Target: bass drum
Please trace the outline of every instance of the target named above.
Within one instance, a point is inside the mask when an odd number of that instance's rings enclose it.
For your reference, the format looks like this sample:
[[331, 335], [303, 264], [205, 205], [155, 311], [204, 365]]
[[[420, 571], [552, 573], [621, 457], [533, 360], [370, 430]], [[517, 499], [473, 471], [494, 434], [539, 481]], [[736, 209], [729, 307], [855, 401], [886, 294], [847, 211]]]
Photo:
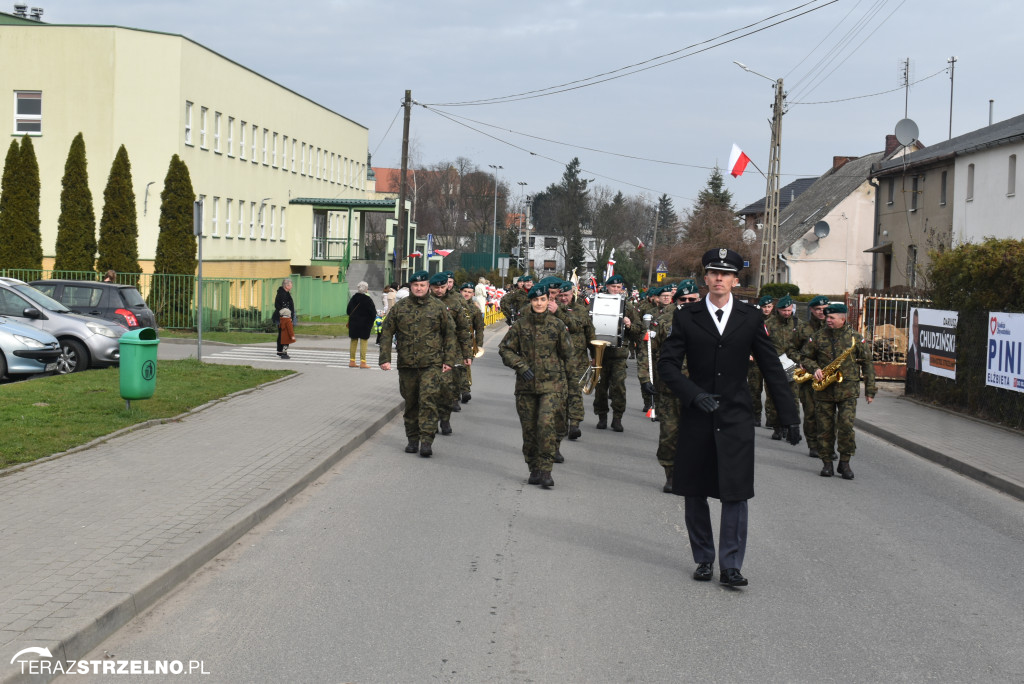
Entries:
[[624, 335], [624, 323], [626, 304], [626, 296], [622, 294], [612, 294], [600, 293], [595, 295], [591, 303], [590, 314], [594, 326], [596, 339], [608, 342], [611, 347], [621, 347]]

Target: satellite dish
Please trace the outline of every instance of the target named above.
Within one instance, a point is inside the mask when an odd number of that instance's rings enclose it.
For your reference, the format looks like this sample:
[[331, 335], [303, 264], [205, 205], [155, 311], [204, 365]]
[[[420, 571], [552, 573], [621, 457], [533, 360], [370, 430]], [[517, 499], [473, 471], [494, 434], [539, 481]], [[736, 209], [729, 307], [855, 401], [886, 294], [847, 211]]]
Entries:
[[828, 236], [830, 232], [830, 226], [826, 221], [822, 220], [823, 221], [819, 221], [814, 225], [813, 230], [815, 237], [819, 239], [824, 238]]
[[742, 239], [745, 244], [750, 244], [757, 239], [757, 233], [753, 230], [748, 228], [743, 231], [742, 235]]
[[897, 122], [895, 129], [895, 136], [898, 142], [905, 147], [917, 141], [919, 133], [919, 129], [916, 123], [910, 119], [906, 118]]

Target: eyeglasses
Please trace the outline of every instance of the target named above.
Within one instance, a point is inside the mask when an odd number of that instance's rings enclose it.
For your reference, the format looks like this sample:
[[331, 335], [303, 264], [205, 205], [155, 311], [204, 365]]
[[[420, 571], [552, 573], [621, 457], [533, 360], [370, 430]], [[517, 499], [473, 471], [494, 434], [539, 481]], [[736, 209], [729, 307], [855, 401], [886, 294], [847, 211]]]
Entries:
[[700, 301], [700, 295], [690, 295], [680, 298], [683, 303], [692, 303]]

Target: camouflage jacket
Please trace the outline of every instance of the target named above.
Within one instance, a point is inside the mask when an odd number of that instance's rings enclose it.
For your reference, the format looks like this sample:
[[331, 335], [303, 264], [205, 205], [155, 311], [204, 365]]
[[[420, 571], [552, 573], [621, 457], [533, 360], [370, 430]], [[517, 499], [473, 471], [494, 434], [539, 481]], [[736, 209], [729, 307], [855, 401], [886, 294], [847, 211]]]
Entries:
[[472, 346], [472, 322], [471, 315], [466, 306], [466, 301], [457, 290], [449, 290], [444, 297], [439, 298], [447, 307], [455, 323], [456, 329], [456, 335], [462, 359], [469, 359], [473, 357]]
[[471, 326], [472, 338], [475, 338], [475, 343], [477, 348], [482, 348], [484, 343], [485, 320], [483, 314], [478, 306], [471, 300], [464, 300], [471, 320]]
[[591, 317], [583, 302], [578, 300], [567, 305], [560, 305], [554, 315], [563, 322], [568, 330], [573, 347], [573, 352], [576, 360], [585, 361], [591, 354], [590, 340], [595, 339], [595, 332]]
[[[802, 351], [803, 347], [809, 339], [822, 329], [826, 328], [824, 320], [820, 320], [813, 318], [806, 321], [800, 321], [797, 326], [794, 338], [795, 345], [795, 349]], [[801, 360], [795, 356], [790, 357], [799, 364]]]
[[[663, 312], [651, 324], [651, 364], [654, 375], [653, 381], [648, 368], [647, 342], [642, 340], [638, 348], [637, 361], [637, 375], [640, 383], [651, 381], [655, 384], [656, 389], [660, 392], [671, 393], [670, 389], [661, 382], [658, 372], [658, 361], [661, 347], [671, 333], [673, 317], [677, 309], [676, 305], [671, 305], [664, 308]], [[685, 359], [682, 370], [686, 373]]]
[[440, 300], [429, 294], [423, 297], [409, 296], [398, 301], [389, 311], [382, 325], [379, 364], [391, 363], [392, 339], [397, 337], [398, 351], [398, 368], [425, 368], [446, 364], [453, 366], [461, 362], [457, 341], [455, 324], [446, 307]]
[[787, 354], [791, 360], [797, 361], [800, 347], [797, 343], [799, 321], [793, 316], [786, 319], [773, 313], [766, 324], [769, 336], [775, 348], [778, 355]]
[[500, 302], [500, 309], [509, 325], [510, 325], [521, 315], [529, 312], [528, 299], [525, 291], [516, 286], [516, 288], [504, 295]]
[[[499, 353], [505, 365], [517, 372], [515, 394], [545, 394], [566, 392], [567, 386], [566, 365], [574, 355], [567, 327], [555, 316], [546, 312], [538, 314], [531, 311], [515, 322], [507, 332], [499, 346]], [[522, 374], [527, 368], [534, 372], [534, 380], [526, 380]]]
[[801, 351], [799, 360], [808, 372], [813, 373], [819, 369], [823, 369], [855, 343], [854, 351], [843, 362], [840, 367], [843, 378], [842, 382], [836, 382], [822, 390], [815, 393], [815, 397], [827, 401], [838, 401], [857, 397], [859, 393], [859, 383], [863, 379], [865, 386], [865, 396], [874, 397], [877, 392], [871, 348], [858, 333], [845, 324], [836, 330], [824, 326], [807, 341]]

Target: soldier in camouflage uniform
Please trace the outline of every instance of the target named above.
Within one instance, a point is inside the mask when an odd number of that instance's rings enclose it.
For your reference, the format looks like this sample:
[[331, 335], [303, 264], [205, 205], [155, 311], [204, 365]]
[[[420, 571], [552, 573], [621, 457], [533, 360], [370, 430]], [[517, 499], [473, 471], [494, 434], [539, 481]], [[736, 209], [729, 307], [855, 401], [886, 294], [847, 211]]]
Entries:
[[[795, 305], [790, 296], [787, 295], [779, 299], [766, 325], [768, 333], [778, 355], [786, 354], [793, 362], [798, 362], [800, 347], [796, 346], [798, 320], [793, 316]], [[782, 440], [785, 435], [785, 427], [778, 424], [777, 415], [773, 400], [767, 395], [766, 400], [766, 412], [768, 419], [768, 426], [774, 428], [772, 440]], [[795, 398], [799, 403], [799, 396], [796, 383], [791, 380], [789, 384]]]
[[[473, 357], [472, 352], [471, 321], [462, 296], [449, 287], [450, 277], [447, 272], [440, 272], [431, 277], [429, 282], [432, 296], [438, 298], [447, 308], [455, 324], [457, 341], [462, 364], [467, 368], [471, 366]], [[444, 376], [443, 401], [439, 403], [438, 413], [441, 435], [451, 435], [450, 417], [453, 410], [461, 410], [458, 399], [461, 383], [459, 366], [457, 364], [451, 373]]]
[[[700, 301], [700, 297], [695, 281], [687, 279], [681, 282], [676, 290], [673, 301], [651, 325], [651, 344], [654, 376], [653, 380], [649, 377], [646, 344], [641, 344], [641, 355], [638, 359], [638, 377], [642, 386], [649, 385], [648, 391], [653, 390], [655, 414], [659, 423], [659, 441], [656, 458], [665, 471], [666, 481], [662, 490], [667, 493], [672, 493], [673, 468], [677, 445], [680, 404], [676, 395], [661, 381], [657, 365], [662, 345], [671, 333], [672, 320], [677, 308]], [[663, 294], [668, 295], [671, 290], [666, 290]], [[686, 374], [685, 361], [682, 370]]]
[[529, 274], [524, 274], [518, 278], [514, 287], [501, 298], [499, 307], [508, 325], [511, 326], [519, 315], [528, 311], [529, 306], [527, 297], [527, 293], [533, 285], [533, 277]]
[[[608, 347], [603, 355], [601, 376], [596, 387], [593, 408], [598, 417], [597, 429], [604, 429], [608, 428], [607, 417], [610, 401], [613, 418], [611, 425], [613, 430], [621, 433], [624, 429], [620, 420], [626, 409], [626, 397], [625, 384], [627, 373], [627, 360], [630, 354], [630, 349], [643, 334], [642, 322], [634, 306], [627, 297], [625, 308], [625, 324], [622, 345], [618, 347]], [[620, 294], [625, 296], [623, 278], [619, 275], [614, 275], [605, 282], [607, 294]]]
[[523, 438], [523, 454], [530, 471], [529, 483], [551, 488], [554, 484], [551, 472], [557, 446], [558, 434], [565, 432], [566, 365], [573, 356], [572, 343], [565, 325], [550, 312], [546, 288], [538, 284], [529, 291], [530, 311], [514, 323], [499, 345], [499, 353], [504, 364], [514, 369], [517, 375], [515, 388], [516, 408], [521, 422]]
[[[669, 308], [673, 308], [671, 293], [669, 287], [656, 287], [648, 290], [649, 299], [637, 312], [640, 317], [640, 322], [644, 321], [646, 316], [650, 314], [652, 324]], [[645, 414], [652, 408], [654, 397], [641, 385], [641, 391], [643, 402], [643, 410]], [[641, 366], [640, 357], [641, 353], [646, 359], [646, 344], [642, 334], [637, 348], [638, 374]], [[657, 363], [656, 356], [652, 362]]]
[[819, 431], [818, 445], [824, 466], [820, 474], [824, 477], [833, 477], [834, 446], [838, 443], [839, 463], [837, 470], [843, 479], [851, 480], [855, 477], [849, 463], [856, 449], [854, 427], [860, 380], [864, 380], [866, 401], [870, 404], [877, 392], [871, 348], [860, 335], [846, 324], [847, 307], [840, 303], [830, 303], [825, 309], [826, 325], [807, 341], [801, 352], [802, 364], [807, 371], [813, 373], [816, 382], [824, 378], [822, 370], [853, 346], [853, 350], [841, 363], [839, 369], [843, 376], [842, 382], [835, 382], [815, 394], [816, 421]]
[[[473, 300], [475, 289], [472, 283], [465, 283], [460, 287], [460, 292], [466, 303], [471, 319], [471, 332], [475, 350], [483, 349], [484, 339], [485, 320], [482, 312]], [[471, 368], [466, 367], [462, 375], [461, 398], [462, 403], [468, 403], [471, 399], [471, 387], [472, 383]]]
[[[763, 406], [761, 397], [763, 390], [763, 378], [760, 369], [751, 356], [748, 369], [748, 382], [750, 389], [752, 404], [755, 420], [755, 427], [761, 427], [761, 418]], [[764, 321], [766, 325], [773, 310], [775, 301], [770, 295], [763, 295], [758, 302], [758, 306], [761, 310], [764, 317]], [[766, 422], [769, 427], [770, 423]]]
[[382, 327], [379, 360], [382, 371], [391, 370], [392, 341], [397, 335], [399, 383], [400, 392], [405, 402], [404, 423], [408, 444], [404, 451], [430, 458], [438, 419], [438, 409], [443, 387], [451, 370], [459, 360], [455, 325], [446, 307], [429, 293], [427, 271], [418, 271], [410, 277], [410, 296], [400, 300], [389, 310]]
[[[810, 381], [797, 384], [798, 395], [803, 409], [804, 419], [804, 434], [807, 438], [810, 458], [819, 458], [819, 450], [817, 442], [819, 431], [816, 421], [815, 400], [815, 392]], [[811, 299], [809, 303], [809, 320], [799, 322], [797, 329], [796, 342], [797, 348], [802, 350], [803, 345], [825, 326], [825, 315], [824, 311], [829, 302], [827, 297], [820, 295]], [[799, 359], [793, 358], [799, 363]]]
[[589, 344], [595, 337], [594, 327], [588, 310], [581, 299], [574, 299], [572, 282], [563, 281], [558, 296], [558, 310], [555, 315], [567, 326], [573, 347], [573, 357], [567, 365], [567, 400], [568, 434], [569, 440], [575, 440], [581, 437], [579, 425], [585, 418], [585, 409], [580, 381], [589, 366], [593, 347]]

